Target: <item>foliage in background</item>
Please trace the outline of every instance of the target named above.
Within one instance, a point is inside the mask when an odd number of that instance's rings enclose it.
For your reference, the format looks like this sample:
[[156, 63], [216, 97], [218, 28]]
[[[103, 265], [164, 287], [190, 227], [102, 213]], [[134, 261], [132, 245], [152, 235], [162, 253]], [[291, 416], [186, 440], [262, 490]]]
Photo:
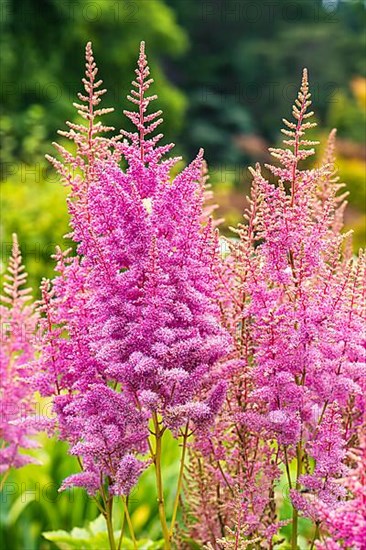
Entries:
[[2, 247], [2, 273], [11, 247], [10, 235], [12, 231], [17, 233], [22, 247], [23, 255], [29, 271], [29, 283], [35, 295], [39, 295], [38, 289], [42, 277], [48, 277], [53, 273], [54, 263], [51, 257], [54, 253], [56, 245], [67, 231], [67, 210], [65, 201], [66, 195], [65, 189], [56, 181], [52, 168], [47, 165], [47, 161], [43, 160], [33, 165], [21, 164], [13, 165], [14, 171], [6, 180], [0, 183], [2, 213], [0, 231]]
[[[43, 139], [54, 138], [58, 122], [75, 116], [71, 105], [77, 94], [82, 56], [74, 53], [81, 52], [87, 39], [93, 41], [100, 55], [106, 60], [104, 70], [104, 81], [120, 110], [126, 106], [125, 76], [133, 70], [134, 60], [133, 56], [141, 39], [148, 40], [152, 54], [152, 64], [161, 93], [161, 104], [169, 119], [168, 136], [178, 130], [181, 121], [185, 102], [183, 94], [168, 81], [162, 69], [161, 57], [175, 56], [182, 52], [186, 45], [186, 35], [176, 22], [174, 12], [161, 0], [151, 0], [138, 2], [106, 0], [61, 2], [57, 0], [44, 0], [40, 2], [29, 0], [7, 0], [2, 2], [1, 23], [2, 27], [1, 50], [2, 79], [2, 128], [4, 144], [4, 155], [2, 162], [18, 160], [34, 162], [36, 153], [44, 154]], [[121, 113], [117, 111], [108, 122], [118, 127]], [[35, 121], [38, 128], [31, 127]]]
[[175, 80], [187, 95], [189, 108], [186, 126], [181, 139], [190, 155], [199, 145], [205, 147], [208, 164], [246, 162], [249, 153], [243, 154], [235, 137], [241, 134], [254, 132], [272, 141], [276, 138], [276, 128], [296, 92], [293, 84], [304, 66], [308, 67], [314, 84], [313, 95], [317, 102], [320, 121], [324, 122], [329, 103], [336, 105], [336, 93], [346, 93], [349, 81], [356, 75], [365, 75], [363, 48], [365, 37], [363, 23], [366, 9], [362, 0], [338, 2], [335, 10], [326, 9], [322, 0], [283, 0], [279, 2], [261, 2], [228, 0], [198, 1], [167, 0], [168, 4], [176, 10], [179, 23], [187, 30], [191, 45], [173, 74]]

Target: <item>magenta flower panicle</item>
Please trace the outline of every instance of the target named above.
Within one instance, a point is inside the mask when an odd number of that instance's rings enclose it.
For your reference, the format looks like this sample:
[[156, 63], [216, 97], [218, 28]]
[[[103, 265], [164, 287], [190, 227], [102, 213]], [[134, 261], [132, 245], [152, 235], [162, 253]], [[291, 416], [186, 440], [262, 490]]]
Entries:
[[[224, 536], [223, 524], [241, 536], [269, 536], [269, 543], [277, 525], [274, 490], [282, 466], [287, 475], [293, 506], [292, 548], [297, 548], [297, 520], [299, 511], [316, 522], [321, 521], [321, 511], [326, 507], [336, 509], [346, 495], [342, 480], [346, 474], [347, 448], [357, 435], [365, 407], [365, 254], [354, 257], [349, 254], [349, 235], [341, 233], [346, 194], [338, 194], [342, 187], [334, 167], [335, 131], [331, 133], [323, 163], [320, 167], [303, 169], [301, 163], [313, 156], [316, 143], [305, 135], [313, 127], [308, 77], [305, 69], [300, 91], [293, 107], [294, 122], [285, 120], [285, 147], [270, 150], [278, 164], [266, 166], [275, 178], [274, 182], [265, 178], [259, 165], [252, 169], [253, 184], [244, 222], [235, 231], [239, 240], [227, 242], [230, 250], [219, 271], [221, 308], [224, 315], [224, 325], [228, 327], [235, 342], [235, 348], [226, 367], [229, 388], [226, 402], [211, 433], [198, 439], [192, 452], [197, 468], [187, 489], [193, 517], [201, 508], [211, 520], [192, 524], [191, 532], [207, 545]], [[214, 489], [201, 499], [195, 489], [208, 482]], [[230, 510], [238, 510], [240, 502], [241, 517], [230, 516]], [[292, 460], [296, 465], [296, 477], [289, 468]]]
[[35, 446], [35, 442], [28, 437], [36, 432], [35, 413], [35, 403], [32, 386], [30, 382], [33, 373], [34, 343], [37, 321], [33, 303], [29, 303], [32, 298], [30, 288], [22, 288], [26, 285], [27, 277], [18, 243], [17, 236], [13, 233], [11, 254], [4, 280], [3, 291], [0, 308], [1, 320], [1, 350], [0, 354], [1, 406], [0, 431], [2, 443], [0, 454], [0, 472], [6, 476], [12, 467], [18, 468], [33, 460], [30, 456], [21, 452], [21, 449], [28, 449]]
[[[102, 138], [99, 133], [110, 130], [94, 120], [109, 110], [95, 108], [104, 92], [96, 78], [97, 71], [90, 44], [86, 50], [87, 68], [84, 83], [86, 93], [79, 96], [86, 106], [78, 104], [79, 114], [87, 121], [86, 127], [69, 123], [70, 131], [61, 134], [76, 142], [76, 155], [72, 157], [66, 150], [58, 146], [66, 164], [51, 160], [70, 189], [68, 202], [75, 252], [57, 250], [55, 255], [57, 275], [52, 282], [42, 282], [42, 318], [43, 350], [38, 381], [42, 394], [54, 396], [54, 406], [60, 438], [69, 442], [71, 454], [78, 456], [81, 470], [64, 481], [63, 488], [72, 485], [83, 486], [91, 494], [107, 498], [104, 511], [110, 529], [108, 502], [116, 495], [128, 496], [144, 468], [153, 462], [156, 470], [160, 518], [167, 549], [171, 538], [166, 525], [160, 467], [162, 436], [168, 427], [178, 437], [184, 434], [184, 448], [189, 434], [207, 431], [223, 402], [226, 386], [217, 375], [217, 365], [226, 355], [231, 339], [221, 325], [218, 297], [218, 236], [204, 206], [206, 193], [202, 150], [190, 165], [172, 179], [170, 173], [178, 158], [166, 158], [174, 144], [159, 145], [162, 135], [153, 133], [162, 122], [161, 111], [148, 112], [155, 95], [148, 95], [151, 84], [145, 50], [142, 42], [132, 91], [128, 97], [136, 110], [124, 112], [136, 128], [134, 132], [121, 131], [123, 140]], [[123, 170], [118, 163], [122, 157], [126, 166]], [[152, 433], [148, 428], [150, 420], [154, 426]]]

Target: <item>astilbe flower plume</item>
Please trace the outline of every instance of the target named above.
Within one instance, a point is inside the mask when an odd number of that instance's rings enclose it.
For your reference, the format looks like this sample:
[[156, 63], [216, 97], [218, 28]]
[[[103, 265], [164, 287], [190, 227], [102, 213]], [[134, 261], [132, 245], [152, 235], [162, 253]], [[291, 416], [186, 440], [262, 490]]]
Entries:
[[[363, 329], [365, 318], [365, 257], [352, 258], [342, 252], [345, 236], [340, 233], [341, 226], [342, 202], [336, 195], [340, 185], [334, 173], [332, 154], [334, 135], [332, 133], [326, 155], [326, 163], [319, 168], [301, 170], [299, 164], [314, 153], [313, 142], [304, 138], [304, 133], [315, 125], [308, 121], [313, 113], [307, 111], [311, 103], [306, 70], [304, 72], [302, 86], [293, 110], [295, 123], [286, 121], [286, 149], [271, 149], [272, 154], [279, 160], [279, 166], [266, 166], [278, 179], [277, 185], [265, 179], [259, 166], [252, 170], [256, 195], [254, 229], [251, 233], [251, 253], [243, 256], [247, 266], [247, 277], [243, 288], [248, 298], [243, 317], [249, 321], [253, 347], [253, 374], [256, 387], [252, 395], [265, 406], [265, 412], [248, 418], [268, 438], [272, 438], [277, 442], [282, 460], [287, 466], [292, 457], [296, 457], [297, 467], [296, 481], [288, 479], [295, 509], [293, 520], [293, 546], [297, 535], [297, 507], [312, 519], [317, 520], [316, 503], [334, 506], [342, 496], [342, 487], [335, 480], [343, 475], [345, 449], [357, 426], [357, 420], [364, 405], [365, 355], [365, 334]], [[248, 227], [241, 227], [238, 232], [242, 242], [248, 242]], [[298, 491], [305, 488], [310, 498]], [[311, 468], [310, 459], [314, 459], [315, 467]]]
[[33, 460], [29, 455], [20, 453], [21, 449], [32, 448], [36, 443], [28, 437], [36, 431], [35, 414], [35, 401], [30, 380], [33, 374], [32, 362], [35, 356], [34, 339], [37, 322], [37, 317], [33, 303], [30, 288], [23, 288], [27, 281], [27, 277], [18, 243], [17, 236], [13, 233], [12, 251], [4, 281], [3, 292], [0, 308], [1, 326], [0, 375], [1, 385], [0, 405], [1, 409], [0, 426], [1, 447], [0, 452], [0, 473], [4, 475], [3, 482], [11, 467], [19, 468]]
[[[334, 165], [335, 130], [331, 133], [322, 166], [311, 169], [301, 169], [300, 164], [314, 154], [315, 142], [305, 138], [305, 133], [312, 128], [308, 76], [305, 69], [300, 92], [293, 108], [294, 122], [285, 121], [285, 149], [278, 148], [269, 150], [279, 163], [265, 167], [276, 179], [274, 183], [265, 178], [259, 165], [252, 169], [253, 181], [246, 221], [235, 230], [238, 240], [229, 242], [230, 251], [221, 270], [222, 291], [221, 300], [227, 326], [237, 342], [231, 370], [226, 373], [230, 382], [227, 402], [213, 431], [212, 440], [199, 441], [193, 453], [201, 465], [203, 455], [207, 457], [203, 467], [191, 476], [195, 484], [199, 472], [204, 470], [204, 476], [219, 487], [206, 499], [205, 514], [211, 519], [202, 527], [200, 522], [194, 524], [193, 531], [204, 541], [210, 540], [213, 545], [220, 524], [211, 520], [220, 508], [230, 528], [235, 518], [228, 518], [229, 502], [234, 502], [235, 487], [243, 488], [242, 516], [237, 518], [236, 535], [256, 533], [264, 534], [266, 525], [275, 527], [268, 539], [270, 545], [277, 523], [273, 499], [273, 489], [281, 464], [286, 472], [293, 506], [292, 531], [292, 549], [297, 547], [297, 527], [299, 511], [313, 520], [319, 528], [324, 507], [336, 509], [346, 493], [341, 480], [346, 474], [345, 462], [347, 449], [355, 440], [365, 407], [365, 256], [363, 252], [355, 259], [350, 252], [350, 235], [341, 234], [346, 193], [339, 195], [340, 183]], [[262, 492], [256, 488], [256, 473], [263, 471], [265, 482]], [[198, 518], [201, 502], [195, 492], [191, 508]], [[296, 476], [291, 475], [290, 463], [295, 462]]]
[[[158, 443], [152, 458], [155, 463], [160, 452], [160, 438], [167, 427], [179, 436], [180, 429], [203, 430], [211, 424], [224, 399], [225, 385], [219, 382], [214, 386], [213, 367], [225, 354], [229, 338], [220, 326], [216, 271], [218, 240], [210, 220], [202, 224], [205, 191], [202, 150], [190, 165], [171, 180], [170, 171], [179, 158], [164, 158], [174, 145], [158, 145], [163, 135], [150, 136], [162, 121], [160, 111], [148, 114], [148, 109], [155, 96], [147, 95], [151, 82], [143, 42], [129, 100], [138, 109], [124, 112], [136, 128], [135, 132], [122, 131], [123, 140], [96, 137], [97, 132], [110, 130], [94, 120], [106, 110], [92, 111], [102, 92], [94, 91], [101, 83], [95, 81], [97, 71], [89, 43], [87, 47], [86, 94], [79, 97], [90, 107], [76, 106], [87, 121], [87, 126], [69, 124], [71, 130], [64, 135], [76, 142], [77, 150], [74, 157], [58, 146], [67, 164], [52, 160], [70, 189], [69, 208], [76, 252], [56, 250], [58, 276], [51, 283], [43, 281], [42, 323], [44, 338], [41, 375], [38, 380], [42, 393], [55, 395], [54, 406], [61, 437], [71, 443], [71, 452], [79, 457], [83, 470], [63, 483], [83, 485], [94, 495], [106, 482], [113, 494], [128, 494], [144, 466], [137, 457], [148, 449], [148, 419], [153, 418]], [[121, 157], [128, 167], [121, 169], [118, 162]]]

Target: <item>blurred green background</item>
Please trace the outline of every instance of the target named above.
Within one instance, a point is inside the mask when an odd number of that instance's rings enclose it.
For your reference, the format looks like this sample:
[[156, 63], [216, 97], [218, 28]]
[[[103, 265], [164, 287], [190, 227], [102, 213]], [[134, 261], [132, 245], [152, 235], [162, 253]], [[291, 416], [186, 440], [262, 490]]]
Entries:
[[[167, 141], [175, 140], [179, 152], [188, 162], [200, 147], [204, 147], [220, 217], [225, 217], [223, 232], [240, 220], [250, 183], [247, 167], [257, 161], [267, 162], [267, 147], [279, 143], [282, 116], [289, 117], [304, 65], [309, 69], [315, 111], [318, 123], [317, 136], [324, 143], [330, 128], [338, 127], [338, 165], [341, 177], [350, 192], [346, 225], [355, 229], [355, 248], [365, 245], [366, 162], [365, 145], [366, 104], [365, 33], [365, 1], [358, 0], [0, 0], [1, 42], [1, 100], [0, 123], [2, 145], [0, 162], [2, 271], [9, 254], [12, 231], [18, 233], [35, 295], [42, 275], [52, 276], [53, 265], [50, 255], [68, 229], [64, 190], [53, 170], [43, 158], [46, 153], [53, 153], [51, 142], [57, 139], [57, 129], [64, 128], [64, 120], [75, 120], [74, 102], [83, 75], [85, 42], [92, 39], [95, 56], [108, 93], [104, 105], [116, 107], [106, 120], [118, 129], [127, 125], [123, 114], [141, 39], [146, 41], [149, 59], [165, 121], [163, 130]], [[80, 526], [96, 515], [94, 508], [81, 492], [74, 491], [72, 503], [67, 495], [57, 495], [57, 486], [75, 467], [72, 457], [64, 460], [65, 446], [50, 440], [43, 440], [43, 448], [36, 453], [44, 466], [29, 466], [11, 476], [8, 494], [1, 496], [1, 525], [2, 547], [16, 550], [50, 548], [52, 544], [41, 539], [42, 530]], [[140, 531], [155, 537], [159, 533], [152, 518], [155, 514], [155, 498], [148, 475], [138, 491], [133, 508]], [[36, 492], [37, 482], [42, 488], [51, 482], [51, 498]], [[171, 442], [166, 462], [171, 464], [177, 455], [177, 448]]]

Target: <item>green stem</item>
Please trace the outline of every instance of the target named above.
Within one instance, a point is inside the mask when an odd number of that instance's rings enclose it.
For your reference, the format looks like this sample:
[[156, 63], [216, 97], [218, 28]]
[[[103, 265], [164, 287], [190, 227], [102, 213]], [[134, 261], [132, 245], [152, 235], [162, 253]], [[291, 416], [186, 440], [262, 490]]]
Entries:
[[[126, 523], [126, 514], [124, 511], [121, 527], [121, 531], [118, 543], [117, 550], [121, 550], [123, 540], [124, 536], [125, 529]], [[126, 506], [128, 506], [128, 498], [127, 496], [126, 502]]]
[[172, 539], [176, 520], [179, 503], [179, 499], [182, 487], [183, 477], [184, 472], [185, 458], [187, 446], [188, 434], [188, 430], [189, 422], [187, 422], [185, 430], [183, 434], [182, 453], [181, 457], [179, 474], [178, 479], [176, 494], [173, 508], [173, 512], [170, 529], [170, 539]]
[[107, 526], [108, 536], [110, 548], [110, 550], [116, 550], [116, 546], [114, 536], [113, 526], [112, 519], [113, 497], [109, 497], [107, 502], [106, 509], [106, 515], [105, 515]]
[[105, 518], [106, 513], [105, 508], [102, 507], [98, 501], [97, 497], [91, 497], [92, 499], [95, 503], [98, 509]]
[[289, 463], [288, 459], [287, 448], [285, 444], [284, 446], [285, 465], [286, 470], [287, 478], [289, 484], [289, 488], [291, 491], [292, 487], [292, 484], [290, 472]]
[[[292, 527], [292, 531], [291, 550], [297, 550], [298, 546], [297, 547], [298, 531], [298, 511], [293, 505]], [[296, 483], [296, 487], [295, 485], [296, 491], [300, 489], [299, 477], [300, 477], [302, 470], [302, 446], [300, 441], [297, 447], [297, 462]]]
[[122, 497], [122, 499], [124, 510], [124, 515], [123, 524], [121, 530], [121, 534], [117, 550], [120, 550], [122, 542], [124, 530], [125, 522], [127, 521], [132, 542], [133, 542], [134, 549], [137, 549], [137, 542], [134, 531], [133, 526], [129, 512], [128, 507], [128, 501], [126, 497]]
[[153, 417], [155, 432], [155, 437], [156, 445], [154, 457], [154, 462], [155, 468], [158, 503], [159, 517], [162, 529], [162, 532], [164, 540], [164, 550], [171, 550], [171, 546], [169, 529], [167, 523], [166, 516], [164, 495], [162, 475], [162, 467], [161, 463], [162, 451], [162, 436], [164, 432], [160, 427], [156, 413]]

